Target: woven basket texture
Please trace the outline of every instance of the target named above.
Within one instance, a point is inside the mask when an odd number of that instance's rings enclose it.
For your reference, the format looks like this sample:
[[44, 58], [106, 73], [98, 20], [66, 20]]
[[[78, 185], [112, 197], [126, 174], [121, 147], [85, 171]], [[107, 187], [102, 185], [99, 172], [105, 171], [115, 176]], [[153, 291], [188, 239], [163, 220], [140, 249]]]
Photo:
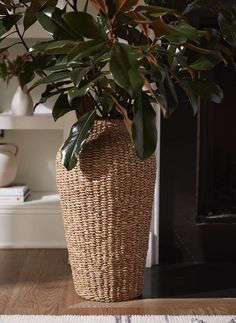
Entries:
[[94, 124], [83, 152], [79, 155], [77, 167], [68, 172], [61, 163], [61, 152], [58, 152], [56, 161], [57, 177], [57, 184], [60, 196], [66, 238], [75, 289], [78, 295], [86, 299], [109, 302], [122, 301], [133, 299], [142, 294], [144, 274], [149, 235], [156, 171], [156, 163], [154, 155], [143, 163], [136, 157], [131, 139], [125, 128], [123, 121], [119, 120], [97, 120]]

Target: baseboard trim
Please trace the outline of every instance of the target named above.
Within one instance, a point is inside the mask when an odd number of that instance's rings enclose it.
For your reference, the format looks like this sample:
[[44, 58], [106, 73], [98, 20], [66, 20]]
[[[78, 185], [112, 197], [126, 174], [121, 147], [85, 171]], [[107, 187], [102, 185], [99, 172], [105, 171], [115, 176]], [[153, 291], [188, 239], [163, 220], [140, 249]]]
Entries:
[[29, 213], [23, 214], [24, 213], [19, 214], [0, 214], [0, 248], [65, 248], [66, 246], [64, 233], [63, 222], [61, 214], [57, 213], [52, 214], [44, 214], [37, 213], [30, 216]]

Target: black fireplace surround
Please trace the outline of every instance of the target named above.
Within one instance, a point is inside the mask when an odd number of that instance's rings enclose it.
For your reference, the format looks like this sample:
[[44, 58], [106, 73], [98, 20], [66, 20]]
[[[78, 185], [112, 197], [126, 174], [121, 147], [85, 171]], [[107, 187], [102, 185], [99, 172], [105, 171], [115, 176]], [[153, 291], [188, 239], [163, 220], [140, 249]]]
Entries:
[[[236, 255], [236, 73], [233, 66], [229, 64], [227, 68], [222, 63], [214, 69], [212, 73], [201, 75], [212, 79], [220, 85], [224, 92], [224, 99], [222, 104], [215, 104], [204, 100], [199, 101], [199, 113], [194, 118], [190, 107], [184, 97], [176, 112], [168, 119], [161, 119], [160, 193], [160, 263], [216, 261], [236, 261]], [[195, 14], [196, 25], [215, 27], [215, 17], [205, 11]]]

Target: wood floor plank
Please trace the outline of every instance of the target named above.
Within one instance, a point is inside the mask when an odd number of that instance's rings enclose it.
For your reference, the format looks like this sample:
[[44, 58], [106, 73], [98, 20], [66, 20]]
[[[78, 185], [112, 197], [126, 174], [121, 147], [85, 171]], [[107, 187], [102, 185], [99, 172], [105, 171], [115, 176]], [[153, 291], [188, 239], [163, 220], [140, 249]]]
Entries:
[[162, 315], [169, 314], [200, 314], [204, 315], [209, 314], [215, 315], [220, 314], [236, 315], [236, 298], [228, 299], [217, 298], [197, 299], [190, 299], [186, 298], [182, 299], [139, 299], [127, 302], [109, 303], [94, 302], [82, 299], [74, 291], [70, 267], [67, 262], [67, 253], [64, 249], [48, 250], [35, 250], [0, 250], [0, 314], [52, 314], [56, 315], [71, 314], [85, 315], [142, 314]]
[[0, 253], [0, 313], [4, 313], [6, 307], [9, 302], [10, 299], [15, 286], [19, 279], [23, 264], [24, 264], [27, 251], [25, 250], [20, 250], [17, 253], [13, 250], [1, 250]]

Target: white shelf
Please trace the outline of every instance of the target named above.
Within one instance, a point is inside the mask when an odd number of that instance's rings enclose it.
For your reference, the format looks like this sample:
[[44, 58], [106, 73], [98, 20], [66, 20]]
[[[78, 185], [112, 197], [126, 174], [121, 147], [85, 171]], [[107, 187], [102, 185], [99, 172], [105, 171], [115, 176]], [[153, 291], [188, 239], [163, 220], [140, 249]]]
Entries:
[[63, 130], [64, 128], [64, 124], [63, 119], [59, 119], [56, 123], [54, 120], [51, 114], [49, 113], [42, 113], [34, 114], [31, 116], [15, 116], [9, 113], [0, 113], [0, 129], [5, 130], [5, 129], [26, 130]]
[[32, 210], [37, 213], [50, 213], [54, 214], [57, 213], [61, 214], [59, 200], [59, 195], [55, 192], [31, 192], [29, 197], [25, 202], [19, 203], [0, 203], [0, 214], [2, 213], [6, 214], [6, 211], [14, 211], [14, 213], [29, 213], [26, 211], [29, 211], [31, 215], [32, 213], [33, 215]]

